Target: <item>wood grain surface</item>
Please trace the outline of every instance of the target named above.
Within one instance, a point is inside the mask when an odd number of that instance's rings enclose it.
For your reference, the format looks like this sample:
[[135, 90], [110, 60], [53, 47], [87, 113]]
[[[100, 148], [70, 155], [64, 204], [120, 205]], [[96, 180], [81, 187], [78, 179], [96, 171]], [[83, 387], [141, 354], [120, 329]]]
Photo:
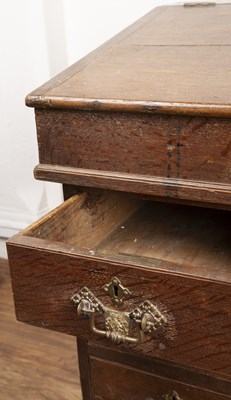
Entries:
[[230, 51], [230, 27], [231, 9], [230, 4], [211, 7], [186, 7], [180, 6], [155, 8], [152, 12], [87, 58], [76, 64], [64, 74], [37, 90], [27, 97], [27, 105], [35, 107], [59, 108], [115, 110], [196, 115], [231, 116], [231, 92], [230, 87], [231, 77], [230, 64], [231, 60]]
[[148, 22], [152, 20], [154, 16], [156, 16], [163, 11], [167, 7], [158, 7], [153, 10], [138, 21], [137, 21], [110, 39], [105, 43], [95, 50], [63, 71], [59, 74], [35, 90], [27, 96], [26, 101], [26, 105], [34, 107], [34, 101], [38, 104], [42, 105], [45, 98], [46, 93], [63, 83], [70, 78], [81, 71], [83, 69], [89, 64], [96, 61], [99, 57], [105, 53], [115, 45], [119, 44], [121, 41]]
[[46, 331], [17, 322], [15, 317], [8, 265], [7, 260], [0, 260], [0, 354], [0, 398], [3, 400], [58, 400], [78, 400], [82, 399], [77, 366], [77, 359], [75, 341], [73, 338], [53, 332]]
[[[83, 344], [83, 340], [78, 339], [78, 349], [83, 347], [87, 348], [86, 354], [88, 354], [87, 363], [90, 363], [90, 358], [105, 360], [107, 362], [125, 367], [126, 366], [134, 370], [140, 370], [141, 374], [146, 373], [153, 377], [153, 379], [157, 376], [168, 382], [172, 381], [172, 390], [175, 382], [179, 382], [183, 384], [199, 388], [208, 391], [222, 394], [231, 398], [231, 381], [223, 377], [216, 378], [211, 374], [208, 371], [204, 372], [194, 368], [186, 368], [183, 366], [156, 358], [149, 358], [145, 356], [140, 356], [128, 354], [126, 350], [121, 351], [121, 349], [112, 349], [108, 347], [102, 346], [102, 344], [90, 342]], [[91, 376], [85, 376], [89, 386], [92, 387]], [[131, 393], [133, 389], [133, 382], [131, 383]], [[84, 369], [83, 363], [79, 365]], [[124, 376], [126, 381], [126, 373]], [[135, 380], [134, 385], [137, 385]], [[145, 391], [145, 384], [143, 388]], [[85, 365], [86, 363], [86, 357], [85, 359]]]
[[147, 268], [166, 272], [177, 273], [181, 275], [223, 283], [231, 283], [231, 274], [230, 265], [231, 253], [229, 235], [231, 220], [230, 212], [222, 210], [215, 210], [196, 207], [160, 203], [142, 200], [127, 194], [110, 191], [93, 190], [74, 195], [52, 211], [11, 239], [8, 244], [22, 244], [34, 248], [55, 251], [59, 250], [84, 257], [93, 256], [97, 259], [135, 265], [143, 268]]
[[101, 187], [165, 197], [169, 198], [221, 204], [231, 207], [231, 144], [230, 139], [231, 129], [230, 120], [226, 119], [174, 116], [165, 116], [141, 114], [75, 111], [37, 110], [36, 115], [40, 166], [35, 169], [35, 176], [40, 179], [78, 184], [80, 186], [90, 186]]
[[144, 267], [135, 265], [129, 256], [127, 260], [119, 258], [112, 259], [94, 254], [83, 255], [69, 246], [40, 239], [29, 238], [21, 236], [14, 239], [8, 245], [14, 294], [17, 316], [19, 320], [35, 325], [75, 335], [92, 340], [97, 340], [96, 336], [90, 333], [88, 322], [83, 319], [77, 319], [76, 311], [70, 301], [71, 296], [85, 285], [107, 306], [111, 306], [111, 302], [101, 289], [103, 285], [109, 282], [113, 276], [117, 276], [125, 286], [131, 288], [132, 296], [121, 309], [132, 310], [138, 304], [146, 299], [151, 301], [158, 305], [167, 318], [168, 322], [166, 329], [160, 330], [157, 336], [148, 340], [144, 344], [135, 346], [120, 345], [121, 349], [125, 348], [134, 353], [156, 357], [211, 371], [231, 377], [230, 355], [231, 351], [231, 328], [230, 307], [231, 299], [230, 284], [190, 276], [186, 276], [172, 271], [166, 268], [161, 271], [160, 266], [161, 262], [153, 260], [153, 267]]
[[231, 5], [193, 7], [174, 6], [157, 8], [126, 30], [84, 59], [28, 96], [27, 105], [35, 107], [40, 163], [35, 169], [35, 178], [87, 187], [95, 187], [137, 193], [156, 197], [216, 206], [231, 209], [231, 144], [230, 140], [231, 92], [231, 51], [230, 31]]
[[176, 400], [180, 399], [195, 400], [226, 400], [230, 399], [230, 396], [225, 396], [205, 390], [202, 390], [194, 386], [183, 384], [177, 381], [170, 380], [148, 373], [141, 372], [140, 370], [115, 363], [106, 361], [95, 357], [90, 357], [90, 362], [92, 385], [92, 400], [115, 400], [119, 399], [128, 400], [138, 400], [142, 399], [155, 400]]
[[[147, 196], [157, 199], [231, 209], [231, 146], [230, 137], [231, 99], [231, 5], [187, 7], [179, 6], [157, 8], [95, 51], [29, 95], [26, 100], [28, 106], [35, 107], [40, 163], [35, 170], [35, 178], [78, 186], [80, 192], [86, 187], [134, 193], [133, 197], [123, 194], [95, 191], [75, 197], [12, 239], [8, 244], [14, 298], [18, 320], [43, 328], [78, 336], [81, 377], [84, 400], [139, 400], [165, 399], [210, 400], [231, 398], [231, 283], [229, 225], [230, 217], [227, 211], [214, 211], [147, 203], [141, 199]], [[0, 381], [4, 398], [25, 399], [25, 388], [30, 399], [77, 399], [81, 397], [73, 373], [75, 350], [68, 352], [69, 340], [58, 335], [50, 336], [45, 346], [41, 345], [46, 333], [37, 334], [34, 328], [13, 328], [10, 321], [5, 323], [1, 347], [3, 371]], [[131, 310], [145, 300], [153, 302], [165, 316], [168, 323], [141, 345], [113, 344], [92, 334], [87, 319], [77, 318], [75, 308], [69, 298], [85, 285], [108, 307], [112, 307], [111, 301], [101, 288], [116, 275], [133, 294], [121, 308], [121, 312]], [[96, 318], [97, 327], [104, 328], [103, 318]], [[4, 294], [6, 289], [4, 274], [0, 284]], [[8, 317], [8, 310], [0, 313], [0, 318]], [[61, 353], [60, 340], [66, 348]], [[179, 393], [171, 396], [172, 389]], [[69, 186], [64, 196], [72, 190]]]
[[231, 184], [231, 124], [229, 119], [216, 119], [162, 116], [135, 114], [96, 112], [47, 111], [37, 110], [36, 116], [39, 152], [39, 159], [41, 164], [49, 164], [105, 171], [111, 171], [159, 177]]

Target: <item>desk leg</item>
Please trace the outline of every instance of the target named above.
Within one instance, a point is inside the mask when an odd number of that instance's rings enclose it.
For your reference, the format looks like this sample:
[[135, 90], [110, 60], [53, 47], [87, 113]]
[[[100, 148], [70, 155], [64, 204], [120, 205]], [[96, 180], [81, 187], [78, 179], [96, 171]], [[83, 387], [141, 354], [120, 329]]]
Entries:
[[79, 368], [81, 385], [83, 400], [92, 400], [91, 380], [90, 371], [89, 359], [87, 341], [82, 339], [77, 338], [78, 359], [79, 364]]

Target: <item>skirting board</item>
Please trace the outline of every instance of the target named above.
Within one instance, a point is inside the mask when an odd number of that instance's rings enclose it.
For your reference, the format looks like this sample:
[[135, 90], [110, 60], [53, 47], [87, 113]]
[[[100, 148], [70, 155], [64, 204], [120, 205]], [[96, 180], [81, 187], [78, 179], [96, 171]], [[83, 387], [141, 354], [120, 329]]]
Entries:
[[1, 238], [0, 239], [0, 259], [7, 259], [7, 255], [6, 244], [5, 245], [6, 240]]

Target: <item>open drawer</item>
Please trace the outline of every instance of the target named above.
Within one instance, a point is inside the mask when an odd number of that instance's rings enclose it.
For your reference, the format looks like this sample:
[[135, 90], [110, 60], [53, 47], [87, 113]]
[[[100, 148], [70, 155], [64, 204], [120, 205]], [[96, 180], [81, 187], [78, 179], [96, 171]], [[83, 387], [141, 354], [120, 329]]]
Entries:
[[231, 217], [230, 212], [148, 202], [119, 193], [82, 193], [71, 198], [39, 221], [11, 239], [7, 243], [17, 319], [21, 321], [88, 339], [92, 341], [102, 341], [110, 346], [125, 346], [129, 352], [144, 354], [216, 372], [231, 377], [231, 262], [230, 233]]

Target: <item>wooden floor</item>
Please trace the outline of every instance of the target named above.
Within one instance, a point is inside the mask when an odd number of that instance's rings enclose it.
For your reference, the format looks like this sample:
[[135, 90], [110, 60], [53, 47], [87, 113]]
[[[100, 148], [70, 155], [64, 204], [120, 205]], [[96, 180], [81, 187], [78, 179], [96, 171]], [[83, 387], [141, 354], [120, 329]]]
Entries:
[[75, 338], [33, 327], [17, 322], [14, 315], [14, 311], [10, 281], [7, 261], [0, 259], [0, 399], [3, 400], [65, 400], [81, 400], [81, 394], [78, 374]]

